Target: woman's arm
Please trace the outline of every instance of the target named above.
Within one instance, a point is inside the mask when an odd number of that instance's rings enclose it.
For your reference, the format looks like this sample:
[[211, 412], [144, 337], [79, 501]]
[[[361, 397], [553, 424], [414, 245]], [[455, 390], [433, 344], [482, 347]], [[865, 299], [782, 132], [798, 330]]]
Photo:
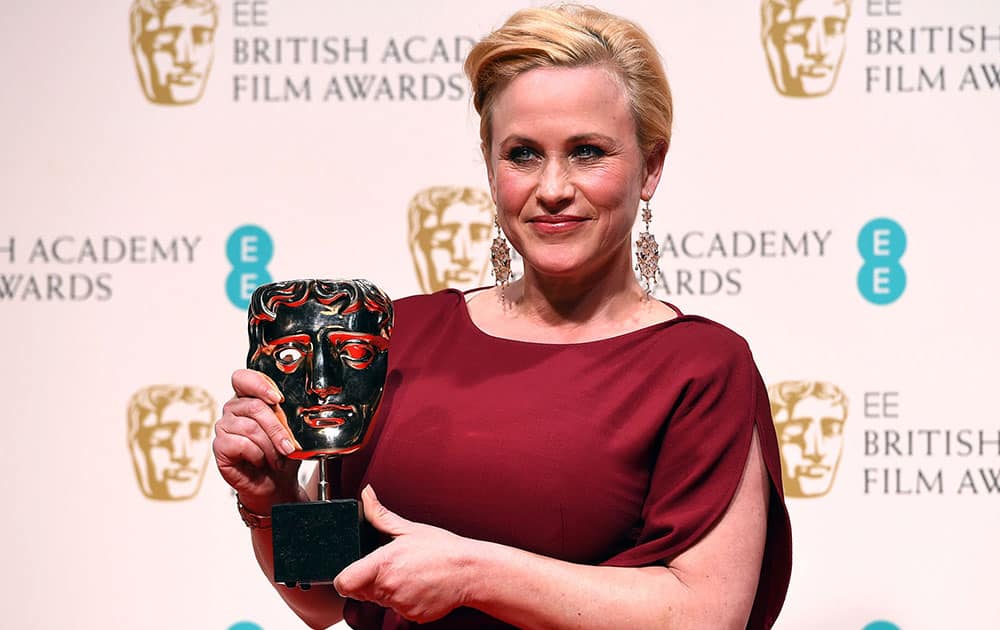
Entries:
[[723, 517], [702, 539], [664, 566], [633, 568], [579, 565], [549, 558], [497, 544], [463, 538], [441, 529], [408, 521], [382, 507], [369, 487], [361, 494], [372, 525], [394, 536], [394, 541], [345, 569], [334, 583], [342, 595], [394, 609], [409, 620], [428, 621], [442, 617], [458, 606], [470, 606], [521, 628], [745, 628], [754, 601], [764, 549], [770, 486], [755, 430], [739, 486]]

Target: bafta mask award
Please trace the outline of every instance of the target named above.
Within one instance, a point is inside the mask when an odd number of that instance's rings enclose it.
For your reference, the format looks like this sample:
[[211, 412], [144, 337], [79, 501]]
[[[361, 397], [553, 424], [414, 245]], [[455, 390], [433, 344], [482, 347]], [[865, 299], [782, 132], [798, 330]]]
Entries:
[[273, 380], [285, 398], [279, 406], [278, 419], [286, 426], [296, 449], [289, 457], [318, 461], [319, 501], [276, 505], [272, 508], [272, 530], [274, 553], [274, 582], [306, 588], [311, 584], [330, 583], [344, 567], [361, 557], [371, 546], [371, 532], [355, 499], [332, 500], [327, 474], [328, 462], [361, 449], [381, 401], [387, 372], [388, 345], [393, 325], [392, 301], [378, 288], [366, 280], [313, 280], [275, 282], [258, 287], [250, 300], [248, 368], [262, 372]]

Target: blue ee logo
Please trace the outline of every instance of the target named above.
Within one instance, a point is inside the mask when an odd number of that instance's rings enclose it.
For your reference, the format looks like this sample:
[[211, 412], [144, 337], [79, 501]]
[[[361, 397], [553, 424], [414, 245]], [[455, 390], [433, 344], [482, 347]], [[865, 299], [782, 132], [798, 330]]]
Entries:
[[227, 258], [232, 265], [232, 270], [227, 277], [226, 282], [227, 295], [232, 304], [241, 309], [247, 309], [250, 298], [255, 288], [271, 281], [271, 276], [267, 269], [267, 264], [271, 261], [273, 254], [273, 241], [264, 229], [255, 225], [245, 225], [236, 229], [230, 236], [226, 245]]
[[907, 244], [906, 234], [898, 223], [888, 218], [878, 218], [869, 222], [862, 228], [858, 238], [858, 249], [865, 262], [857, 276], [858, 289], [864, 298], [873, 304], [884, 305], [894, 302], [902, 295], [906, 286], [906, 274], [899, 261], [905, 252]]

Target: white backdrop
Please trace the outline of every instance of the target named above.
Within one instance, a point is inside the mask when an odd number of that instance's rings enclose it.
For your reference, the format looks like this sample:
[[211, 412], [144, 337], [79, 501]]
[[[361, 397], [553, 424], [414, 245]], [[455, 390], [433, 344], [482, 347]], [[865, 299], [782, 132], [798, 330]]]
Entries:
[[[2, 369], [8, 426], [1, 538], [8, 543], [0, 625], [12, 628], [278, 629], [300, 627], [255, 566], [245, 529], [197, 431], [160, 437], [159, 458], [183, 446], [191, 472], [147, 497], [134, 470], [127, 412], [132, 395], [153, 385], [188, 385], [210, 394], [219, 406], [228, 396], [228, 376], [246, 358], [245, 312], [228, 286], [227, 242], [240, 226], [259, 225], [274, 247], [265, 272], [272, 277], [369, 277], [395, 298], [422, 291], [410, 250], [406, 211], [416, 193], [433, 186], [486, 190], [475, 117], [459, 74], [468, 42], [500, 24], [521, 3], [257, 1], [217, 0], [215, 23], [194, 9], [178, 41], [148, 39], [154, 68], [193, 67], [160, 95], [144, 93], [130, 39], [130, 0], [91, 3], [9, 2], [2, 19], [0, 197], [0, 322], [8, 358]], [[993, 321], [1000, 303], [994, 290], [1000, 90], [1000, 5], [994, 0], [854, 0], [843, 39], [830, 25], [824, 45], [846, 47], [830, 94], [805, 98], [780, 94], [769, 76], [757, 1], [650, 2], [620, 0], [600, 5], [640, 22], [655, 39], [665, 59], [676, 102], [676, 132], [654, 207], [653, 231], [665, 247], [659, 296], [735, 328], [749, 340], [766, 381], [812, 380], [835, 384], [847, 397], [842, 447], [834, 433], [817, 442], [837, 464], [822, 495], [788, 499], [795, 535], [795, 567], [779, 629], [1000, 628], [994, 569], [1000, 561], [1000, 418], [991, 400], [1000, 345]], [[876, 259], [859, 287], [861, 229], [882, 216], [905, 232], [905, 289], [891, 259]], [[260, 239], [245, 242], [235, 280], [264, 279]], [[872, 294], [875, 266], [884, 271], [889, 293]], [[900, 434], [899, 450], [886, 453], [886, 432]], [[288, 38], [305, 37], [297, 64]], [[879, 246], [893, 257], [901, 251], [898, 239]], [[714, 235], [743, 249], [709, 246]], [[285, 40], [281, 63], [276, 62], [275, 39]]]

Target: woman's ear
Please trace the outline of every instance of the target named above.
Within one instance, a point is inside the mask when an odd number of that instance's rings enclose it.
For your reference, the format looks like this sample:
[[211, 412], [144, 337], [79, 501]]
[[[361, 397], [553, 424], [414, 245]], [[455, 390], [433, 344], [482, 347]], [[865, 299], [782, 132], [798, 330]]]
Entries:
[[495, 178], [493, 167], [490, 157], [489, 148], [485, 142], [482, 142], [480, 146], [486, 168], [492, 202], [496, 205], [497, 201]]
[[657, 142], [645, 158], [644, 170], [645, 174], [642, 189], [642, 198], [647, 200], [652, 197], [658, 185], [663, 169], [667, 147], [667, 143], [662, 140]]

